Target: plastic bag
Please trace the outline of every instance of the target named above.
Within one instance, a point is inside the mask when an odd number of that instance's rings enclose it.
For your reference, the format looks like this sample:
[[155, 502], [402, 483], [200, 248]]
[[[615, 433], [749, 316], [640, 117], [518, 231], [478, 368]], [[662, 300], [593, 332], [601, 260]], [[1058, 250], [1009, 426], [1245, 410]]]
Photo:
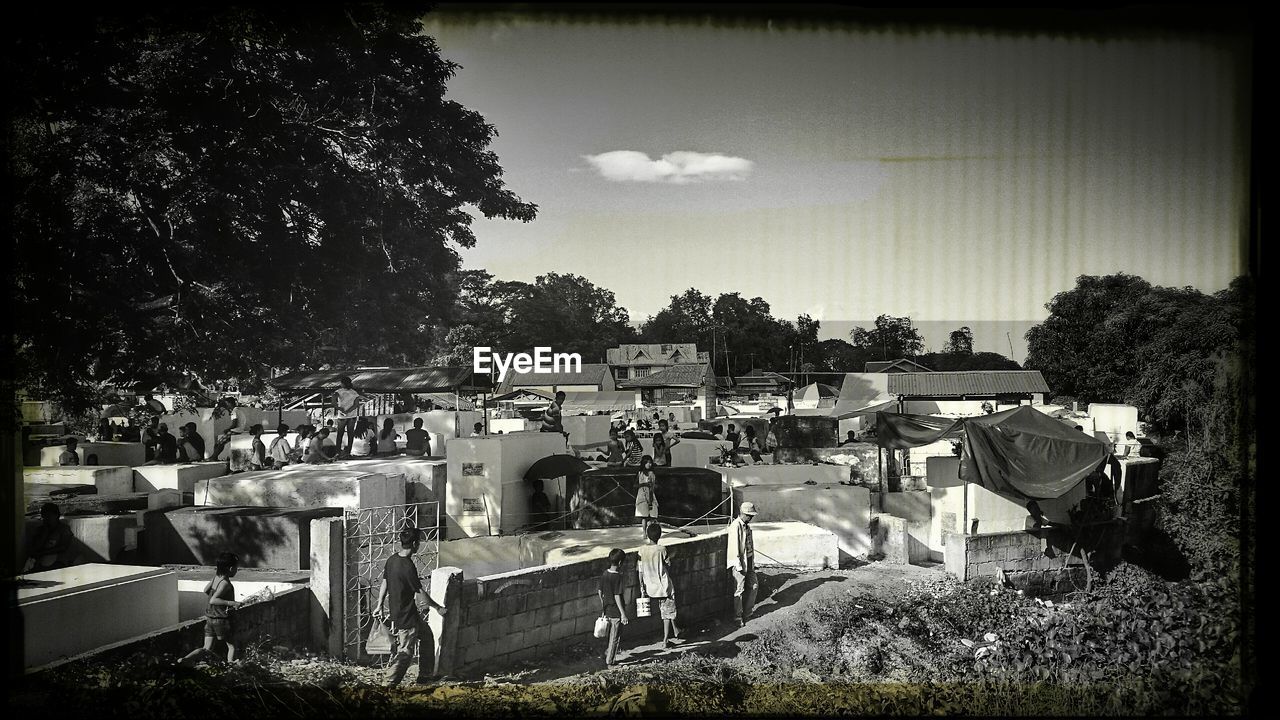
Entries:
[[387, 624], [379, 621], [375, 621], [372, 626], [366, 640], [366, 652], [370, 655], [386, 655], [391, 653], [392, 637], [390, 630]]
[[609, 620], [603, 615], [596, 619], [593, 632], [595, 638], [604, 638], [607, 636], [609, 627]]

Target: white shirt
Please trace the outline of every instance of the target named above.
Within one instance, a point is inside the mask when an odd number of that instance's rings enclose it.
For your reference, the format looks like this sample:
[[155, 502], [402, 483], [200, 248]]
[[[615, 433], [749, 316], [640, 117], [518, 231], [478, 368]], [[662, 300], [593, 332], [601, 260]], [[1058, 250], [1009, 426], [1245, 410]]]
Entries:
[[355, 389], [340, 388], [336, 391], [337, 399], [337, 418], [359, 418], [359, 394]]

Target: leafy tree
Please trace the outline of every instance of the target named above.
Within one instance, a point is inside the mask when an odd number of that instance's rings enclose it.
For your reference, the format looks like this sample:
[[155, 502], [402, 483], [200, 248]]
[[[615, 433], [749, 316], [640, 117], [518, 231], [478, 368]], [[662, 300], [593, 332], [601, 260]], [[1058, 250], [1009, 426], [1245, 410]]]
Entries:
[[900, 358], [914, 357], [922, 353], [924, 348], [923, 338], [914, 327], [909, 317], [896, 317], [880, 314], [871, 330], [856, 326], [849, 334], [853, 345], [866, 351], [872, 360], [892, 360]]
[[671, 296], [669, 305], [647, 320], [640, 328], [639, 336], [641, 341], [653, 343], [695, 343], [706, 344], [710, 342], [710, 331], [712, 327], [712, 299], [694, 288], [690, 288], [681, 294]]
[[16, 376], [22, 385], [60, 401], [73, 413], [95, 400], [85, 387], [150, 371], [179, 369], [207, 379], [255, 376], [309, 364], [404, 363], [425, 361], [451, 299], [445, 276], [459, 266], [454, 246], [474, 245], [467, 205], [486, 216], [531, 221], [537, 209], [504, 188], [497, 156], [487, 148], [496, 131], [476, 113], [444, 97], [446, 82], [457, 69], [420, 30], [425, 5], [365, 5], [274, 8], [166, 6], [144, 15], [74, 13], [27, 25], [11, 47], [9, 144], [11, 178]]
[[505, 341], [508, 348], [526, 350], [536, 346], [550, 346], [557, 352], [576, 352], [582, 355], [584, 362], [602, 362], [607, 349], [633, 340], [635, 335], [626, 309], [618, 306], [613, 292], [596, 286], [579, 275], [549, 273], [538, 277], [533, 285], [514, 283], [509, 286], [510, 329]]
[[973, 353], [973, 335], [971, 330], [967, 325], [962, 327], [950, 333], [948, 342], [944, 346], [943, 352], [951, 354], [964, 354], [968, 355]]
[[1023, 368], [1016, 362], [998, 353], [984, 351], [975, 353], [928, 353], [915, 357], [914, 360], [935, 371], [1019, 370]]
[[816, 357], [815, 362], [818, 371], [843, 372], [862, 372], [868, 359], [866, 350], [855, 346], [844, 340], [836, 338], [820, 341], [816, 347]]
[[1040, 370], [1056, 393], [1075, 396], [1086, 402], [1123, 402], [1139, 372], [1137, 349], [1165, 331], [1188, 305], [1198, 302], [1204, 295], [1191, 288], [1155, 288], [1140, 277], [1118, 273], [1110, 276], [1080, 276], [1074, 289], [1057, 294], [1046, 306], [1050, 313], [1048, 319], [1027, 331], [1028, 351], [1026, 367]]
[[759, 296], [746, 301], [739, 293], [727, 293], [719, 296], [713, 305], [712, 314], [713, 321], [722, 327], [731, 356], [731, 372], [736, 375], [744, 374], [754, 368], [766, 369], [785, 368], [788, 358], [788, 346], [795, 344], [796, 326], [789, 322], [772, 317], [769, 303]]

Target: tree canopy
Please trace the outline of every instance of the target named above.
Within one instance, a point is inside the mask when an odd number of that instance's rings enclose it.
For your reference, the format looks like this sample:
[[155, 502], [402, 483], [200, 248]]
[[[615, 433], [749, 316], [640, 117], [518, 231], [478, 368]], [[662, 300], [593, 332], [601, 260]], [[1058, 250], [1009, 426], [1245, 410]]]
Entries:
[[914, 327], [909, 317], [896, 317], [888, 315], [879, 315], [871, 329], [856, 327], [850, 331], [850, 338], [854, 346], [862, 349], [869, 355], [868, 359], [885, 361], [917, 356], [923, 352], [924, 348], [923, 338]]
[[204, 9], [175, 5], [144, 15], [70, 13], [55, 23], [32, 23], [11, 46], [9, 144], [13, 207], [16, 376], [21, 383], [78, 410], [93, 401], [85, 389], [105, 381], [179, 369], [202, 376], [262, 376], [267, 370], [328, 362], [423, 363], [452, 301], [446, 276], [460, 263], [454, 247], [474, 244], [467, 207], [487, 216], [530, 221], [537, 210], [504, 187], [498, 157], [487, 149], [496, 132], [480, 115], [444, 97], [446, 82], [457, 69], [420, 30], [423, 5], [369, 5]]

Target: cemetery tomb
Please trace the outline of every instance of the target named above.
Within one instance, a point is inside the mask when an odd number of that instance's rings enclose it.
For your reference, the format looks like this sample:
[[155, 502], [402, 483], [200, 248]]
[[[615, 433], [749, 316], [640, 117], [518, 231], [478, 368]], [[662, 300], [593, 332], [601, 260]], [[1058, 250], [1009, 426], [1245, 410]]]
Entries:
[[451, 439], [447, 459], [448, 479], [445, 491], [445, 514], [447, 518], [447, 537], [508, 534], [529, 523], [529, 500], [532, 490], [524, 475], [532, 464], [543, 457], [567, 452], [563, 435], [539, 432]]

